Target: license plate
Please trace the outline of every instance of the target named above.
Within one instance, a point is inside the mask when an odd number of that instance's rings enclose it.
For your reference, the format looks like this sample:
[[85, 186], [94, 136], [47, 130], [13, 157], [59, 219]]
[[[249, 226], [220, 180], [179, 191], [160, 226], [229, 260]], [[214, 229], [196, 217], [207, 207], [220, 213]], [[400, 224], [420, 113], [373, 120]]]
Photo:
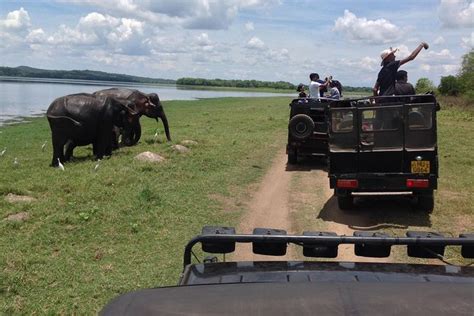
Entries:
[[411, 173], [422, 174], [428, 174], [430, 171], [430, 161], [411, 161]]

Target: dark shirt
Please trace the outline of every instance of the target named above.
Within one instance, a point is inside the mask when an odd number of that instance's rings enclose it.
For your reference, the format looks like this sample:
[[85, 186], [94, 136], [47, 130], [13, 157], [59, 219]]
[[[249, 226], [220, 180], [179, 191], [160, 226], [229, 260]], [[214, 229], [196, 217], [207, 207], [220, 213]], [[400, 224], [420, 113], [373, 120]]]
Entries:
[[307, 96], [307, 94], [303, 91], [299, 93], [299, 98], [306, 98]]
[[397, 71], [400, 66], [400, 60], [395, 60], [384, 65], [380, 71], [379, 70], [377, 81], [379, 85], [380, 90], [379, 95], [393, 95], [395, 92], [395, 84]]
[[[327, 87], [324, 87], [320, 89], [320, 97], [324, 97], [324, 93], [327, 92]], [[319, 82], [317, 83], [324, 84], [325, 82], [326, 81], [319, 79], [315, 81]]]
[[414, 89], [413, 85], [407, 82], [396, 82], [395, 85], [395, 94], [398, 95], [415, 95], [416, 93], [415, 89]]

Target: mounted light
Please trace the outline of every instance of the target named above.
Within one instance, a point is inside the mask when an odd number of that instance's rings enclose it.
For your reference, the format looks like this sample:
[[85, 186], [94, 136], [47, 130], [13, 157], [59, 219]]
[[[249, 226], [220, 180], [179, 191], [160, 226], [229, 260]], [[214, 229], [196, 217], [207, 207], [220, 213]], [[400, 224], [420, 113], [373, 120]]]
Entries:
[[[408, 256], [412, 257], [423, 258], [436, 258], [439, 256], [444, 256], [445, 245], [438, 245], [434, 246], [430, 245], [407, 245], [407, 252]], [[416, 238], [442, 238], [445, 237], [441, 234], [433, 232], [413, 231], [408, 231], [406, 234], [407, 237]]]
[[[332, 244], [327, 242], [323, 243], [303, 242], [303, 255], [306, 257], [334, 258], [336, 258], [338, 254], [338, 243]], [[337, 234], [332, 232], [309, 232], [307, 231], [302, 233], [305, 236], [337, 236]]]
[[[221, 241], [223, 242], [202, 242], [202, 251], [210, 253], [230, 253], [235, 251], [235, 242]], [[235, 234], [235, 227], [223, 227], [209, 226], [205, 226], [202, 230], [202, 235], [218, 235]]]
[[[391, 245], [379, 244], [368, 244], [363, 243], [359, 244], [356, 244], [354, 248], [356, 256], [370, 257], [374, 257], [381, 258], [390, 256], [391, 249]], [[387, 234], [378, 232], [362, 231], [357, 231], [352, 234], [356, 237], [368, 237], [366, 238], [375, 237], [391, 237]]]
[[358, 180], [354, 179], [338, 179], [336, 183], [337, 188], [350, 189], [358, 188]]
[[[282, 256], [286, 254], [287, 246], [287, 242], [275, 241], [267, 241], [261, 242], [254, 241], [252, 244], [253, 253], [263, 255]], [[285, 230], [262, 228], [255, 228], [253, 231], [253, 235], [266, 235], [270, 236], [275, 235], [287, 235], [287, 232]]]
[[429, 188], [429, 180], [427, 179], [408, 179], [407, 178], [406, 183], [407, 188]]
[[[468, 258], [473, 259], [474, 257], [474, 246], [470, 246], [464, 245], [461, 248], [461, 254], [464, 258]], [[459, 237], [462, 238], [467, 238], [474, 239], [474, 234], [460, 234]]]

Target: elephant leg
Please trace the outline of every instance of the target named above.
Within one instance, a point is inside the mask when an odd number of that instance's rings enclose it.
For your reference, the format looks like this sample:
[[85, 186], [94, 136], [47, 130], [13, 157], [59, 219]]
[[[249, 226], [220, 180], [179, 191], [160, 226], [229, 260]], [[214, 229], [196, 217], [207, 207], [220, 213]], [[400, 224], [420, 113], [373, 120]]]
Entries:
[[68, 140], [65, 145], [66, 147], [65, 152], [64, 161], [69, 161], [70, 159], [73, 155], [73, 150], [75, 149], [76, 145], [74, 141], [72, 140]]
[[56, 167], [59, 165], [58, 158], [61, 162], [65, 162], [64, 151], [65, 139], [56, 135], [53, 134], [52, 139], [53, 151], [53, 155], [51, 165], [52, 167]]

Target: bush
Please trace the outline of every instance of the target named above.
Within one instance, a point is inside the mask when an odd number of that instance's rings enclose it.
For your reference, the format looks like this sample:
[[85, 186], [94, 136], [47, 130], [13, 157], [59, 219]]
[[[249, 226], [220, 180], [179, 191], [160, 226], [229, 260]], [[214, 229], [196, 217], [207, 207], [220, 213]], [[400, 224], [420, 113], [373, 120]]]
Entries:
[[440, 85], [438, 87], [439, 92], [443, 95], [455, 96], [459, 95], [459, 94], [461, 90], [460, 79], [454, 76], [450, 75], [451, 76], [441, 77]]
[[417, 94], [423, 94], [430, 91], [434, 91], [436, 89], [432, 81], [427, 78], [420, 78], [417, 82], [415, 88]]

